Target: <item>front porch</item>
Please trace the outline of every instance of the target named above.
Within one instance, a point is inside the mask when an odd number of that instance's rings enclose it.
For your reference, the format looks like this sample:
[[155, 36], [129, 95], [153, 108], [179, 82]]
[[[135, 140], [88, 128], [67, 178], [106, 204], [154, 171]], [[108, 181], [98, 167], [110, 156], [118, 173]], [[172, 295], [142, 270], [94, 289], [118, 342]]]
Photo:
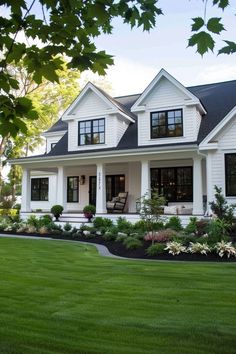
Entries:
[[116, 219], [120, 214], [108, 214], [106, 205], [107, 201], [115, 197], [121, 192], [129, 192], [123, 216], [129, 219], [138, 219], [139, 199], [146, 194], [150, 195], [151, 188], [157, 188], [160, 193], [164, 194], [168, 202], [168, 206], [176, 206], [181, 211], [180, 216], [184, 218], [184, 211], [188, 209], [188, 214], [200, 216], [204, 215], [206, 211], [206, 197], [207, 191], [206, 166], [205, 159], [194, 152], [186, 152], [174, 153], [151, 154], [141, 159], [137, 157], [124, 157], [119, 159], [103, 158], [97, 159], [92, 163], [81, 161], [67, 162], [60, 166], [56, 165], [51, 167], [45, 164], [40, 167], [24, 168], [22, 186], [22, 216], [34, 212], [49, 212], [52, 206], [56, 204], [62, 205], [64, 209], [63, 218], [80, 219], [85, 205], [96, 204], [96, 215], [102, 215]]

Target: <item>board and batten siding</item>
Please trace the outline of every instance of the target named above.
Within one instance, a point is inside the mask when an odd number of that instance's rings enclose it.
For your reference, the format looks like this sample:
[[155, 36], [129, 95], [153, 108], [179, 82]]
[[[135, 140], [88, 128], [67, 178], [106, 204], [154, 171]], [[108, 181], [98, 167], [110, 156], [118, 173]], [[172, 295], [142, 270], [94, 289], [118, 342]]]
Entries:
[[[140, 103], [146, 107], [146, 111], [138, 113], [138, 141], [139, 145], [150, 145], [169, 144], [174, 143], [196, 141], [200, 124], [201, 115], [199, 113], [196, 106], [187, 106], [185, 105], [191, 101], [188, 97], [174, 85], [165, 78], [162, 78], [147, 97]], [[183, 136], [181, 137], [163, 138], [151, 139], [150, 129], [151, 129], [150, 117], [152, 112], [168, 110], [172, 110], [181, 109], [183, 110]]]
[[[218, 150], [211, 153], [212, 157], [211, 163], [212, 167], [211, 172], [212, 188], [211, 192], [214, 196], [214, 186], [216, 185], [222, 188], [223, 193], [225, 194], [225, 154], [230, 153], [236, 153], [236, 116], [229, 124], [222, 129], [222, 130], [213, 140], [218, 142]], [[236, 203], [236, 197], [226, 197], [229, 203], [234, 204]]]

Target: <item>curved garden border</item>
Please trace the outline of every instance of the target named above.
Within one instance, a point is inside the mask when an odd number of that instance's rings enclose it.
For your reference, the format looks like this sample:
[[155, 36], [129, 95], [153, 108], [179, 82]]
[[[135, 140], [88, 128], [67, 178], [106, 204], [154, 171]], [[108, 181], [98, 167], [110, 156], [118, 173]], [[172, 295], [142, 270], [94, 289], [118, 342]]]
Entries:
[[[77, 242], [88, 245], [94, 245], [101, 256], [109, 257], [118, 259], [135, 260], [160, 261], [183, 262], [222, 262], [229, 263], [236, 262], [236, 257], [227, 258], [226, 256], [221, 258], [215, 254], [202, 255], [198, 254], [180, 254], [174, 256], [166, 253], [153, 257], [148, 257], [141, 254], [139, 250], [125, 250], [125, 247], [113, 241], [109, 241], [99, 240], [97, 236], [96, 239], [77, 239], [59, 238], [51, 235], [41, 236], [30, 234], [14, 234], [5, 232], [1, 232], [0, 237], [13, 238], [29, 239], [46, 240], [51, 240], [76, 243]], [[100, 241], [100, 243], [97, 242]]]

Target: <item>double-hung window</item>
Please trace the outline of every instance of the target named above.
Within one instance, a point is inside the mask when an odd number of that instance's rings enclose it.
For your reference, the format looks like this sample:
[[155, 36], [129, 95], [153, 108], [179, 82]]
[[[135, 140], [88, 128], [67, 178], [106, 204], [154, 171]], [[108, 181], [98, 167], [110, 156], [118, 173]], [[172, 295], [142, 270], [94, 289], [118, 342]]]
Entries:
[[67, 177], [67, 202], [72, 202], [70, 203], [78, 202], [79, 192], [79, 178], [78, 176], [72, 177]]
[[106, 119], [102, 118], [101, 119], [89, 120], [84, 121], [80, 121], [78, 126], [79, 132], [78, 145], [82, 146], [85, 145], [101, 144], [105, 143], [105, 120]]
[[230, 154], [225, 154], [225, 179], [226, 189], [225, 187], [226, 192], [226, 196], [236, 196], [236, 153], [232, 153]]
[[177, 109], [179, 110], [173, 110], [154, 112], [151, 113], [151, 139], [161, 138], [172, 137], [176, 137], [183, 136], [183, 113], [182, 109]]
[[48, 201], [48, 197], [49, 179], [47, 178], [32, 178], [31, 181], [31, 201]]

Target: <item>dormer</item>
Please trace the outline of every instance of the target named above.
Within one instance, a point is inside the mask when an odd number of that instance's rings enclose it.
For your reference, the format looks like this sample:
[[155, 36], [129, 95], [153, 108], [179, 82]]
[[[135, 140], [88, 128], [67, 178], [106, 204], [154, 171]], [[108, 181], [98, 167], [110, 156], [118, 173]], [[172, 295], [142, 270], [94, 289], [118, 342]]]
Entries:
[[135, 122], [133, 115], [118, 102], [103, 91], [91, 83], [88, 83], [84, 88], [76, 99], [63, 115], [62, 120], [68, 122], [68, 151], [92, 150], [96, 149], [116, 147], [124, 133], [129, 125]]
[[197, 140], [198, 132], [202, 117], [206, 112], [199, 99], [194, 95], [172, 76], [163, 69], [162, 69], [145, 90], [131, 108], [131, 111], [137, 114], [138, 118], [138, 145], [154, 145], [189, 142]]
[[46, 153], [49, 153], [55, 146], [60, 139], [64, 136], [67, 131], [67, 123], [62, 121], [61, 117], [52, 127], [42, 134], [43, 137], [46, 138]]

